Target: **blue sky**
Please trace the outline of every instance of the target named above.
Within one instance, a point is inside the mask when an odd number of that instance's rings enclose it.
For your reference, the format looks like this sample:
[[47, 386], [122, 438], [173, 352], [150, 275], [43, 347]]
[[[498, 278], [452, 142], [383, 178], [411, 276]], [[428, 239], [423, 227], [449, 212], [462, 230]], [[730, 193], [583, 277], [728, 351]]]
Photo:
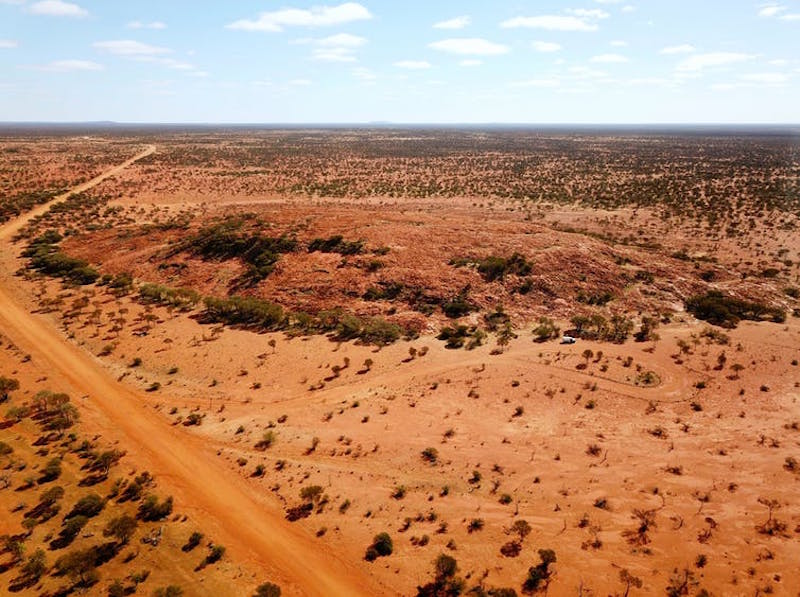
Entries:
[[571, 123], [665, 123], [690, 122], [760, 123], [800, 121], [800, 0], [751, 2], [738, 0], [627, 0], [525, 1], [427, 0], [338, 2], [246, 0], [233, 2], [203, 1], [0, 0], [0, 120], [11, 121], [237, 122], [294, 123], [314, 122]]

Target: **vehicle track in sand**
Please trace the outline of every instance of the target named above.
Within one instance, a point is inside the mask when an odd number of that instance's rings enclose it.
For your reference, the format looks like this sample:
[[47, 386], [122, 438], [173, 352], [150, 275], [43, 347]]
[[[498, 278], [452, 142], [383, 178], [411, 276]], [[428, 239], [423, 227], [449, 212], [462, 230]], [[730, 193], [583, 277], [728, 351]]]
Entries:
[[144, 151], [50, 201], [0, 226], [0, 330], [39, 363], [47, 367], [50, 377], [65, 381], [73, 395], [86, 395], [87, 407], [97, 412], [108, 425], [108, 435], [119, 439], [122, 447], [135, 456], [137, 464], [153, 473], [176, 498], [179, 509], [187, 514], [218, 542], [225, 544], [236, 559], [258, 572], [259, 577], [281, 583], [285, 595], [345, 596], [391, 594], [390, 588], [378, 586], [361, 571], [332, 554], [324, 553], [321, 544], [301, 529], [290, 525], [277, 507], [256, 495], [243, 479], [226, 467], [203, 439], [181, 431], [146, 406], [147, 402], [137, 391], [116, 381], [95, 357], [69, 341], [44, 317], [31, 313], [14, 291], [17, 252], [11, 240], [32, 219], [45, 213], [55, 204], [88, 190], [157, 150], [151, 144]]

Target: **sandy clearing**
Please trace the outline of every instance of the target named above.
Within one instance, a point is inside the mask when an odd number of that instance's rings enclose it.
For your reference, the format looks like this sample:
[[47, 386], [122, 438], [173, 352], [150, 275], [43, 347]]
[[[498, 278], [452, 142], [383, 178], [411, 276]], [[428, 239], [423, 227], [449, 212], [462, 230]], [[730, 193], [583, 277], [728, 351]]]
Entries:
[[156, 150], [152, 145], [132, 158], [47, 203], [8, 223], [0, 229], [0, 322], [4, 333], [39, 362], [46, 363], [53, 376], [65, 380], [75, 394], [88, 396], [87, 403], [107, 419], [125, 448], [136, 455], [142, 464], [168, 485], [177, 498], [180, 509], [205, 525], [239, 559], [245, 560], [280, 582], [286, 594], [319, 595], [369, 595], [391, 593], [386, 587], [377, 590], [374, 583], [333, 555], [322, 553], [312, 538], [283, 520], [282, 513], [257, 499], [248, 492], [242, 480], [225, 468], [202, 440], [175, 429], [145, 406], [146, 402], [137, 392], [116, 382], [92, 356], [68, 342], [43, 318], [32, 314], [19, 304], [12, 291], [14, 283], [14, 249], [9, 240], [31, 219], [46, 212], [52, 205], [91, 188]]

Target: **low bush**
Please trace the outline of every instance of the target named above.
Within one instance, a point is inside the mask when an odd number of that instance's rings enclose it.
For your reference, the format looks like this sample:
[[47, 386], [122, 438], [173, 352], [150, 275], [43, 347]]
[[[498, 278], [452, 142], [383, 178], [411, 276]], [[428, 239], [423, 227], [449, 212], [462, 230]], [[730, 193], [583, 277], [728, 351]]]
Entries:
[[685, 308], [697, 318], [718, 326], [728, 328], [735, 328], [741, 320], [761, 321], [766, 320], [781, 323], [785, 321], [785, 312], [781, 309], [760, 303], [739, 299], [726, 295], [719, 291], [712, 290], [702, 295], [695, 295], [686, 300]]

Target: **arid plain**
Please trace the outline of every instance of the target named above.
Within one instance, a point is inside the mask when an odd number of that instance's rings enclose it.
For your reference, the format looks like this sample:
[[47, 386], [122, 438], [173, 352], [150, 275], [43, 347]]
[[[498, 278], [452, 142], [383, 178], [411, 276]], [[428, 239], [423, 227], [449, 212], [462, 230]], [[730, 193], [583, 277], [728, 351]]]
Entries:
[[800, 158], [796, 133], [786, 130], [569, 131], [420, 129], [196, 130], [6, 130], [0, 138], [0, 530], [0, 589], [25, 595], [108, 594], [282, 595], [795, 595], [800, 594], [800, 365]]

